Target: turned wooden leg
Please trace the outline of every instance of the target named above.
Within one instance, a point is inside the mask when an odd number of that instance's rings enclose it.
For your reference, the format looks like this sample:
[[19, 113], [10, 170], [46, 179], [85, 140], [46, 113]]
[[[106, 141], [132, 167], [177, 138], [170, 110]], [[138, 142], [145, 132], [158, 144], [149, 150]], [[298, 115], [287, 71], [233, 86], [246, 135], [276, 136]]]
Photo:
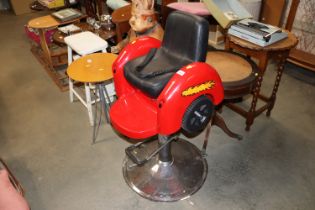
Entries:
[[270, 104], [267, 110], [266, 116], [267, 115], [269, 117], [274, 106], [276, 100], [276, 96], [280, 83], [286, 60], [287, 57], [289, 53], [289, 51], [282, 52], [284, 53], [279, 54], [279, 59], [278, 63], [277, 74], [275, 82], [273, 89], [272, 94], [269, 100], [270, 100], [269, 102]]
[[246, 126], [245, 130], [248, 131], [250, 130], [250, 128], [254, 121], [256, 108], [258, 97], [263, 78], [261, 72], [257, 79], [253, 93], [253, 97], [252, 99], [251, 106], [247, 114], [246, 121]]
[[40, 44], [43, 51], [43, 54], [48, 64], [50, 69], [53, 69], [53, 65], [50, 52], [49, 48], [46, 41], [45, 34], [45, 30], [43, 29], [38, 29], [40, 38]]
[[239, 139], [237, 140], [242, 140], [242, 136], [238, 134], [231, 131], [227, 126], [224, 120], [221, 116], [216, 113], [215, 113], [211, 124], [214, 125], [215, 125], [222, 129], [226, 134], [232, 138]]
[[253, 92], [253, 96], [250, 109], [249, 110], [246, 117], [246, 126], [245, 130], [249, 132], [250, 128], [254, 121], [256, 111], [256, 107], [258, 98], [260, 92], [261, 84], [262, 86], [263, 76], [265, 71], [268, 63], [268, 56], [265, 52], [265, 54], [261, 54], [261, 58], [259, 60], [259, 66], [258, 64], [259, 70], [259, 74], [256, 80], [256, 81]]
[[215, 125], [222, 129], [226, 134], [232, 138], [239, 139], [237, 140], [242, 140], [243, 137], [240, 135], [231, 131], [227, 126], [225, 123], [224, 119], [216, 113], [216, 110], [214, 114], [214, 115], [211, 120], [207, 127], [205, 136], [203, 145], [202, 147], [202, 151], [201, 151], [203, 156], [206, 156], [206, 150], [210, 133], [212, 125]]

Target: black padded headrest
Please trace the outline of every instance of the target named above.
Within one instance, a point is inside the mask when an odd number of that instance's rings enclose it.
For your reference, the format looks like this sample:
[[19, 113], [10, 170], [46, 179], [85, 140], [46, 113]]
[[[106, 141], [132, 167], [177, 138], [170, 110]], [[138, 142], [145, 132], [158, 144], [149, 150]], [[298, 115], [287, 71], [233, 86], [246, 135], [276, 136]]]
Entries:
[[209, 24], [204, 18], [194, 15], [182, 12], [177, 11], [172, 13], [168, 16], [166, 24], [164, 37], [162, 42], [162, 46], [166, 51], [170, 51], [173, 55], [177, 55], [180, 57], [185, 57], [190, 60], [203, 62], [206, 60], [206, 56], [208, 44]]

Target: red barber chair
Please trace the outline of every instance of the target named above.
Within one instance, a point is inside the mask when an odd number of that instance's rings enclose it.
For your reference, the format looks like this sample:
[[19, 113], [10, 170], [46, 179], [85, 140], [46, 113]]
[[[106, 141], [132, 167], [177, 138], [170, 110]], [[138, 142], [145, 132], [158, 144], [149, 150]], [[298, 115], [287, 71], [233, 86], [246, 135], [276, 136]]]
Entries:
[[[214, 111], [214, 106], [219, 104], [223, 98], [223, 89], [220, 78], [214, 69], [205, 63], [208, 37], [208, 24], [206, 20], [200, 17], [180, 12], [174, 12], [168, 16], [164, 37], [162, 43], [154, 38], [146, 37], [138, 39], [124, 48], [113, 65], [114, 82], [118, 99], [112, 106], [110, 110], [111, 123], [116, 130], [129, 138], [140, 141], [126, 149], [126, 157], [123, 164], [123, 174], [126, 181], [133, 190], [145, 198], [156, 201], [172, 201], [184, 199], [197, 191], [203, 184], [207, 174], [207, 163], [198, 148], [188, 141], [178, 138], [178, 134], [182, 131], [188, 136], [197, 136], [208, 124]], [[154, 136], [158, 136], [158, 141], [154, 141]]]

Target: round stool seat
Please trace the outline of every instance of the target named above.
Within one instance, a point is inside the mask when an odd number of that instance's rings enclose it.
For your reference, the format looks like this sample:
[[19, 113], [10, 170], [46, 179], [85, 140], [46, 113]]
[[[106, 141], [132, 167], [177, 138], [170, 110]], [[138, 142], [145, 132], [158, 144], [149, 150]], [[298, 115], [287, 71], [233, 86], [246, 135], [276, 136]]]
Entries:
[[223, 84], [224, 90], [224, 99], [232, 99], [241, 97], [250, 93], [254, 85], [256, 77], [258, 76], [258, 68], [256, 64], [250, 59], [236, 53], [225, 51], [216, 50], [214, 51], [209, 51], [207, 54], [206, 63], [207, 63], [216, 69], [221, 78]]
[[67, 72], [68, 76], [72, 79], [76, 81], [88, 83], [101, 82], [111, 79], [113, 77], [111, 69], [113, 63], [117, 57], [117, 55], [109, 53], [95, 53], [93, 54], [87, 55], [75, 61], [68, 67]]

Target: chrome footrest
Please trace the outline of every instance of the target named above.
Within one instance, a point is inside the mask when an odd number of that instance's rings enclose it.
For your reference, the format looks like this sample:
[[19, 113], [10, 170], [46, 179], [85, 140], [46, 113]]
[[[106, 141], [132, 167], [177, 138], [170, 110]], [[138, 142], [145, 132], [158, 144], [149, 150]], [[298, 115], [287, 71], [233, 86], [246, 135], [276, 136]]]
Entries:
[[138, 154], [143, 154], [143, 152], [139, 152], [139, 150], [143, 149], [145, 144], [153, 140], [151, 139], [150, 139], [137, 143], [126, 148], [125, 151], [126, 154], [130, 159], [134, 163], [138, 165], [142, 165], [148, 161], [153, 157], [159, 153], [159, 151], [160, 151], [171, 142], [177, 138], [177, 136], [176, 136], [168, 138], [168, 141], [161, 145], [156, 149], [149, 154], [148, 154], [145, 156], [139, 157], [142, 156]]

